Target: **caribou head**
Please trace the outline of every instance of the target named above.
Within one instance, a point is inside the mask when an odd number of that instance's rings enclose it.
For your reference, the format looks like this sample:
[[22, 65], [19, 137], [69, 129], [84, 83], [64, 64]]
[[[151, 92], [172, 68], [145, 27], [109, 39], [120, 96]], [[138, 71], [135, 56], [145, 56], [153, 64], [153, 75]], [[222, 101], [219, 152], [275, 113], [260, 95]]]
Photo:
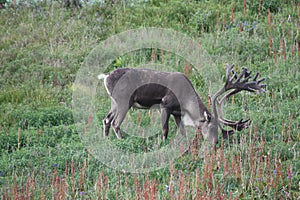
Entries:
[[[243, 90], [253, 92], [265, 91], [266, 84], [261, 84], [264, 78], [258, 80], [259, 74], [258, 72], [252, 80], [251, 73], [244, 67], [239, 75], [233, 70], [233, 66], [226, 65], [226, 80], [225, 84], [215, 95], [212, 100], [212, 113], [207, 109], [197, 94], [192, 84], [184, 74], [175, 72], [163, 72], [147, 69], [123, 68], [116, 69], [107, 75], [102, 74], [97, 77], [100, 79], [104, 79], [104, 83], [107, 91], [111, 99], [111, 109], [103, 121], [104, 127], [104, 135], [108, 136], [110, 126], [112, 126], [117, 137], [122, 138], [120, 127], [129, 109], [132, 107], [140, 109], [148, 109], [155, 105], [159, 106], [161, 113], [161, 119], [164, 137], [167, 138], [169, 126], [169, 118], [172, 115], [178, 128], [180, 129], [181, 134], [186, 135], [185, 126], [190, 125], [196, 127], [197, 130], [202, 132], [203, 136], [214, 145], [218, 142], [218, 129], [222, 130], [223, 138], [227, 139], [235, 130], [239, 131], [248, 127], [250, 123], [249, 119], [245, 120], [241, 119], [237, 121], [228, 120], [223, 117], [222, 110], [222, 106], [229, 97]], [[229, 126], [231, 130], [225, 130], [223, 126]]]

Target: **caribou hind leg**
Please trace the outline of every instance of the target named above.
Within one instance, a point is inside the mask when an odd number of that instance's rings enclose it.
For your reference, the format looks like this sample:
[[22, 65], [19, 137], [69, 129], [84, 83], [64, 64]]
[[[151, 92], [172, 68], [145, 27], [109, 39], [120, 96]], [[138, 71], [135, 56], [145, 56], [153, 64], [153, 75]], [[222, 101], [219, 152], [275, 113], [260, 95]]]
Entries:
[[122, 137], [121, 131], [120, 127], [124, 119], [125, 118], [128, 111], [131, 106], [127, 107], [127, 108], [119, 106], [119, 107], [116, 108], [116, 114], [113, 119], [112, 122], [112, 126], [117, 137], [117, 138], [121, 139]]
[[104, 136], [108, 136], [110, 127], [111, 127], [111, 124], [116, 115], [116, 109], [117, 107], [114, 99], [111, 97], [112, 102], [111, 103], [111, 108], [109, 112], [103, 121]]
[[113, 119], [115, 114], [114, 115], [114, 110], [111, 109], [107, 116], [106, 117], [103, 121], [104, 132], [104, 136], [108, 136], [110, 127], [111, 125], [111, 123]]

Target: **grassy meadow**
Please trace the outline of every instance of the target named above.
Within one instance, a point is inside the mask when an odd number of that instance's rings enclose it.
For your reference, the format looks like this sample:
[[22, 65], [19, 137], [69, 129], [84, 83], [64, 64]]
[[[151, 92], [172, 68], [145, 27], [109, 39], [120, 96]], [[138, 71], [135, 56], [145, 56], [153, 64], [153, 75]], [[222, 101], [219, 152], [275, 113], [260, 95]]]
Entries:
[[[63, 6], [62, 1], [44, 1], [36, 2], [22, 1], [18, 4], [8, 4], [0, 10], [0, 185], [0, 199], [7, 199], [257, 199], [300, 199], [300, 62], [300, 4], [297, 0], [269, 1], [242, 0], [226, 2], [220, 0], [206, 1], [189, 1], [169, 0], [133, 1], [106, 1], [102, 3], [88, 4], [84, 2], [81, 8]], [[164, 168], [144, 173], [126, 173], [110, 168], [89, 153], [78, 132], [73, 118], [72, 103], [73, 83], [80, 68], [91, 51], [107, 38], [124, 31], [142, 27], [155, 27], [172, 29], [185, 34], [197, 41], [207, 52], [225, 81], [225, 63], [234, 63], [238, 72], [244, 66], [266, 78], [267, 92], [253, 95], [243, 92], [232, 97], [224, 108], [226, 117], [230, 119], [251, 118], [252, 122], [250, 127], [231, 136], [229, 140], [220, 140], [215, 152], [203, 149], [205, 142], [200, 134], [192, 140], [199, 145], [193, 145], [188, 152], [175, 159]], [[183, 59], [173, 54], [156, 49], [144, 49], [120, 57], [113, 61], [106, 71], [121, 67], [133, 66], [150, 63], [163, 64], [187, 74], [205, 105], [209, 104], [209, 88], [197, 70]], [[124, 139], [118, 141], [112, 131], [108, 140], [119, 147], [134, 152], [148, 152], [153, 150], [152, 141], [147, 141], [126, 135]], [[160, 124], [153, 123], [153, 117], [146, 112], [134, 110], [129, 112], [128, 119], [135, 121], [141, 126], [153, 126], [153, 130], [160, 134]], [[109, 111], [110, 101], [107, 95], [96, 103], [98, 120], [102, 120]], [[177, 129], [172, 121], [169, 135], [174, 137]]]

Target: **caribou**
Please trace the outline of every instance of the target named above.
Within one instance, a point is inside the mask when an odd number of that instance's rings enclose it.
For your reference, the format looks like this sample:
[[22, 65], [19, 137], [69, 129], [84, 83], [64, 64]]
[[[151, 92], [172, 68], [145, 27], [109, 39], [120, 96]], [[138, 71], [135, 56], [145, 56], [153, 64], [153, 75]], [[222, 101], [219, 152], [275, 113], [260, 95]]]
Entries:
[[[115, 133], [118, 138], [122, 138], [120, 127], [127, 113], [130, 108], [145, 109], [149, 109], [155, 106], [159, 108], [161, 113], [161, 120], [164, 139], [167, 139], [169, 128], [169, 119], [172, 114], [174, 120], [182, 135], [186, 136], [185, 126], [193, 126], [199, 132], [214, 146], [218, 141], [218, 131], [220, 127], [223, 138], [226, 139], [233, 134], [235, 130], [240, 131], [243, 129], [248, 128], [251, 122], [250, 119], [234, 121], [223, 118], [222, 108], [227, 99], [233, 95], [241, 91], [256, 92], [265, 92], [266, 85], [261, 83], [266, 79], [260, 78], [258, 72], [252, 79], [251, 72], [247, 68], [243, 67], [240, 74], [233, 70], [234, 65], [226, 65], [226, 76], [225, 85], [212, 97], [212, 112], [209, 111], [196, 92], [191, 82], [185, 74], [177, 72], [163, 72], [149, 69], [127, 68], [118, 68], [108, 74], [100, 74], [97, 79], [104, 79], [104, 84], [108, 94], [111, 99], [111, 109], [103, 121], [104, 127], [104, 135], [108, 137], [110, 126], [112, 126]], [[224, 126], [232, 128], [227, 131]]]

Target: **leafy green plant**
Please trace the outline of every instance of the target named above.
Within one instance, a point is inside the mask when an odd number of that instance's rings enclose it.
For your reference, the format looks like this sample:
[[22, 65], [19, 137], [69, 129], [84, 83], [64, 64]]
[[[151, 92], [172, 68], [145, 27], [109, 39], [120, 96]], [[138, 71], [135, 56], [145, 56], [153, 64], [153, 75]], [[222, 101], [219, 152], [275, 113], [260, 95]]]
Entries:
[[280, 3], [283, 3], [278, 0], [264, 1], [260, 1], [251, 0], [247, 1], [247, 7], [253, 12], [257, 13], [261, 12], [265, 12], [266, 13], [269, 9], [272, 12], [278, 12], [278, 11], [280, 7]]

